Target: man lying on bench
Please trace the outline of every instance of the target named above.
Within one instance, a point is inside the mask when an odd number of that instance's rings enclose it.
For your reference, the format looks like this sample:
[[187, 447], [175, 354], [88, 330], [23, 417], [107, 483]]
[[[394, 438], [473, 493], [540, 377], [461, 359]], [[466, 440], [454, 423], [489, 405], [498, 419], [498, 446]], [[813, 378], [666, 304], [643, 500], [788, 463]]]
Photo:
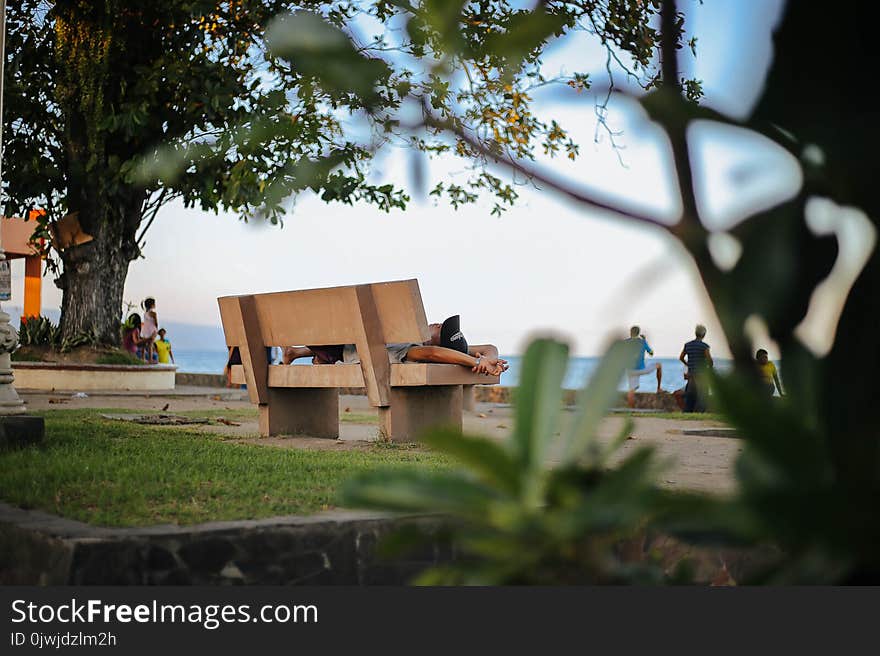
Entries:
[[[391, 363], [416, 362], [455, 364], [471, 368], [473, 372], [496, 376], [507, 370], [509, 366], [506, 360], [499, 358], [498, 351], [494, 345], [468, 345], [459, 325], [460, 317], [456, 315], [441, 323], [430, 324], [431, 338], [422, 344], [412, 343], [402, 343], [388, 344], [387, 348]], [[333, 364], [337, 362], [352, 364], [360, 362], [353, 344], [347, 345], [313, 346], [292, 346], [284, 348], [283, 363], [290, 364], [298, 358], [311, 357], [313, 364]]]

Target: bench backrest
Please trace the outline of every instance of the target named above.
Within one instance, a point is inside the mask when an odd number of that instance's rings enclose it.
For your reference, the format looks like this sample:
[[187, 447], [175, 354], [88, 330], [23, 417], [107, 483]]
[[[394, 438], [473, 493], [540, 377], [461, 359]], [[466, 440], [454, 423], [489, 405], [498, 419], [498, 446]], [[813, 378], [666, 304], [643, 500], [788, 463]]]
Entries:
[[227, 346], [239, 348], [251, 400], [256, 403], [268, 403], [268, 365], [265, 346], [355, 344], [359, 355], [368, 397], [373, 406], [388, 406], [390, 394], [390, 368], [385, 347], [388, 342], [421, 342], [428, 338], [427, 322], [417, 279], [317, 289], [222, 297], [218, 299]]

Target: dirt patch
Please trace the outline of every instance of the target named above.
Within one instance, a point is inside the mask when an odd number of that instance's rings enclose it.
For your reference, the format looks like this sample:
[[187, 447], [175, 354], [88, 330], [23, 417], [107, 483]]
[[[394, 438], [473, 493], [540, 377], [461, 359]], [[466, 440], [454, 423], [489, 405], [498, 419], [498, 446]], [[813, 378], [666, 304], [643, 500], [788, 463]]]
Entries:
[[100, 414], [102, 418], [119, 421], [122, 421], [147, 425], [177, 425], [206, 424], [210, 422], [210, 419], [206, 417], [187, 417], [178, 415], [162, 414]]

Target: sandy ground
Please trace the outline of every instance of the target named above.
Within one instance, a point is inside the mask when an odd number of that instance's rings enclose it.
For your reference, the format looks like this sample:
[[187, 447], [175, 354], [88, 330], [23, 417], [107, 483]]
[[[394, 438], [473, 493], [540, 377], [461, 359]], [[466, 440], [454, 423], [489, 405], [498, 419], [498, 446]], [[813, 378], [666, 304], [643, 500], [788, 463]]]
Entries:
[[[724, 427], [719, 422], [698, 420], [687, 421], [663, 419], [647, 416], [635, 416], [629, 439], [623, 445], [618, 457], [624, 457], [640, 446], [649, 445], [654, 447], [659, 457], [669, 464], [660, 478], [662, 485], [718, 493], [728, 493], [734, 489], [733, 463], [742, 446], [738, 439], [728, 436], [686, 435], [685, 431]], [[74, 398], [69, 394], [54, 394], [19, 392], [31, 412], [52, 409], [113, 408], [171, 413], [185, 411], [238, 411], [253, 407], [240, 390], [207, 390], [203, 388], [179, 388], [173, 395], [133, 393], [89, 393], [86, 398]], [[274, 447], [337, 450], [366, 449], [378, 437], [376, 424], [346, 420], [346, 415], [358, 421], [357, 415], [375, 415], [375, 410], [369, 406], [365, 397], [344, 396], [340, 398], [340, 440], [299, 437], [259, 437], [256, 419], [231, 418], [236, 425], [213, 424], [187, 426], [194, 431], [218, 433], [230, 439]], [[463, 422], [465, 432], [502, 440], [509, 436], [513, 426], [512, 410], [509, 406], [481, 403], [474, 412], [465, 412]], [[611, 439], [620, 433], [626, 419], [622, 416], [612, 414], [601, 423], [599, 433], [602, 441]], [[574, 412], [563, 411], [561, 421], [563, 425], [572, 419]]]

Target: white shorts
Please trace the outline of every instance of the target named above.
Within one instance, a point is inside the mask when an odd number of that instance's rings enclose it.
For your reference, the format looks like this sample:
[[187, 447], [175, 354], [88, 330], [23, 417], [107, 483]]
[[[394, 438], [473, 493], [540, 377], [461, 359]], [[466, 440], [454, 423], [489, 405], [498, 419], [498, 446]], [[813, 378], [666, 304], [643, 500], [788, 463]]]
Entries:
[[660, 363], [654, 362], [645, 366], [645, 368], [636, 370], [627, 370], [628, 385], [629, 391], [634, 391], [639, 388], [639, 383], [640, 377], [651, 373], [658, 370]]

